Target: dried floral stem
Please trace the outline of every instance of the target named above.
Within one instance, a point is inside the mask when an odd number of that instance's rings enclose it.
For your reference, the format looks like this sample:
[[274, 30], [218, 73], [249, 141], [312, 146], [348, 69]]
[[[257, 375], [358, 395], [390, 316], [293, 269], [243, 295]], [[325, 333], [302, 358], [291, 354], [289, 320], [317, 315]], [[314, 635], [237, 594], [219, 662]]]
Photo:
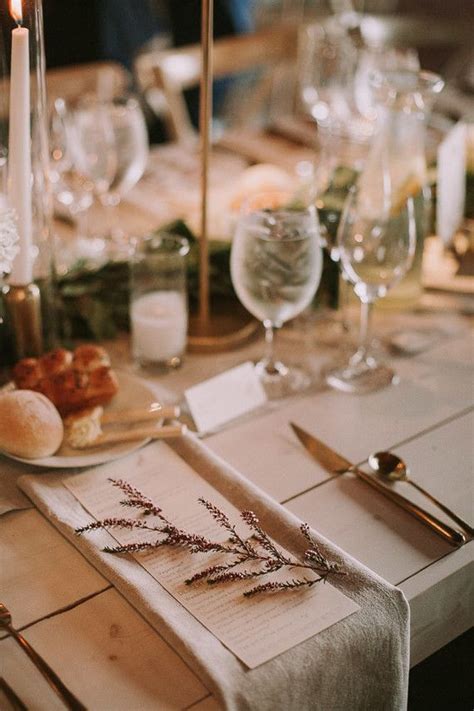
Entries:
[[[159, 525], [153, 525], [142, 519], [106, 518], [76, 529], [76, 533], [81, 534], [92, 530], [118, 528], [151, 531], [160, 535], [153, 541], [138, 541], [112, 547], [107, 546], [104, 551], [111, 553], [135, 553], [157, 549], [163, 546], [181, 547], [192, 553], [220, 553], [234, 558], [221, 564], [209, 566], [184, 581], [189, 585], [204, 579], [209, 585], [251, 580], [284, 569], [309, 571], [318, 577], [295, 579], [284, 581], [268, 581], [242, 593], [248, 597], [264, 592], [273, 592], [312, 586], [327, 579], [331, 575], [344, 575], [338, 564], [329, 562], [319, 549], [306, 523], [301, 526], [301, 532], [310, 545], [305, 551], [301, 560], [289, 556], [279, 549], [263, 529], [255, 513], [248, 510], [241, 513], [242, 522], [251, 530], [251, 536], [246, 539], [241, 536], [224, 512], [203, 497], [198, 500], [206, 509], [219, 526], [227, 532], [227, 542], [213, 541], [203, 536], [190, 533], [178, 528], [164, 516], [162, 509], [140, 491], [124, 481], [110, 479], [111, 483], [119, 488], [126, 496], [120, 505], [139, 509], [142, 516], [159, 518]], [[236, 569], [251, 564], [252, 568]]]

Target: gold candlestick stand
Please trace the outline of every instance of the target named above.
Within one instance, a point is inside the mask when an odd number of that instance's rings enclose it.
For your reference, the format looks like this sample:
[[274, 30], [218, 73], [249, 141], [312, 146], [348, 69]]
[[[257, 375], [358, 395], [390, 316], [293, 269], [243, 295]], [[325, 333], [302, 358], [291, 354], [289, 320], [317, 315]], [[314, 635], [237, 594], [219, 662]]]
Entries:
[[188, 336], [188, 349], [195, 352], [217, 352], [239, 346], [251, 338], [258, 327], [257, 323], [238, 302], [214, 304], [211, 312], [209, 281], [208, 218], [208, 180], [212, 110], [212, 82], [213, 78], [212, 57], [213, 33], [213, 0], [202, 0], [201, 46], [202, 50], [202, 68], [200, 86], [199, 126], [200, 132], [201, 174], [201, 231], [199, 243], [199, 310], [197, 315], [190, 317]]
[[41, 304], [40, 290], [36, 284], [32, 283], [24, 286], [7, 285], [2, 288], [2, 293], [5, 310], [5, 317], [8, 336], [13, 357], [16, 361], [25, 357], [35, 357], [41, 355], [43, 351]]

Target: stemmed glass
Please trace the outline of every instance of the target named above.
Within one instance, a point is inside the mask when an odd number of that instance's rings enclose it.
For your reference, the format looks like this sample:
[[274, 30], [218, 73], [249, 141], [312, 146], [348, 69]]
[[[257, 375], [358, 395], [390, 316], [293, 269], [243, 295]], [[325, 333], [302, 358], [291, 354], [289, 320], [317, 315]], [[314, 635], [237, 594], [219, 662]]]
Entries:
[[[78, 257], [94, 257], [100, 250], [100, 245], [88, 237], [86, 223], [86, 216], [93, 202], [93, 183], [77, 169], [74, 160], [74, 155], [76, 140], [71, 112], [63, 98], [57, 97], [51, 107], [49, 118], [49, 131], [50, 165], [49, 175], [53, 191], [55, 215], [61, 219], [71, 220], [74, 227], [74, 238], [71, 242], [69, 250], [62, 250], [62, 255], [72, 260]], [[67, 269], [67, 263], [60, 267]]]
[[137, 99], [128, 95], [113, 98], [109, 101], [101, 101], [96, 97], [87, 97], [80, 102], [75, 112], [75, 127], [77, 138], [76, 162], [94, 184], [96, 195], [103, 206], [108, 209], [109, 223], [106, 236], [119, 247], [124, 235], [123, 231], [112, 222], [111, 213], [120, 203], [123, 196], [130, 191], [143, 175], [149, 155], [148, 138], [145, 120]]
[[102, 197], [102, 203], [107, 207], [114, 208], [118, 206], [122, 198], [133, 188], [143, 175], [147, 164], [149, 154], [148, 137], [145, 120], [139, 102], [135, 97], [129, 95], [116, 97], [104, 105], [106, 110], [113, 130], [116, 158], [116, 170], [108, 191]]
[[388, 200], [385, 195], [382, 202], [369, 198], [366, 192], [354, 187], [348, 196], [339, 226], [337, 238], [341, 266], [361, 303], [359, 346], [347, 363], [326, 372], [326, 380], [331, 387], [350, 393], [361, 393], [385, 387], [395, 381], [395, 372], [391, 367], [378, 361], [371, 351], [371, 317], [373, 304], [379, 298], [386, 296], [389, 290], [400, 281], [412, 265], [416, 242], [416, 227], [413, 201], [411, 197], [399, 202]]
[[231, 255], [231, 278], [238, 297], [250, 313], [264, 323], [266, 348], [263, 358], [255, 365], [269, 398], [282, 397], [306, 388], [312, 380], [302, 366], [288, 366], [275, 357], [274, 346], [274, 331], [304, 310], [312, 300], [320, 282], [322, 267], [322, 251], [320, 243], [317, 215], [314, 207], [292, 206], [290, 195], [273, 191], [253, 196], [242, 207], [232, 244]]

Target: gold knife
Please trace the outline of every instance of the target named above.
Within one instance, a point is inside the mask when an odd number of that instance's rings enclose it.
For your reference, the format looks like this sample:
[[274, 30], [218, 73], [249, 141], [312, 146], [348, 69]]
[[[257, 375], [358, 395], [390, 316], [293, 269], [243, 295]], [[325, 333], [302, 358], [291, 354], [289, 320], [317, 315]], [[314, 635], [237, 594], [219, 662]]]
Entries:
[[454, 546], [460, 546], [467, 542], [463, 533], [447, 525], [402, 495], [389, 489], [376, 479], [355, 466], [348, 460], [317, 439], [314, 435], [308, 433], [294, 423], [289, 423], [295, 434], [312, 457], [328, 471], [333, 474], [341, 474], [347, 472], [351, 472], [373, 488], [420, 521]]

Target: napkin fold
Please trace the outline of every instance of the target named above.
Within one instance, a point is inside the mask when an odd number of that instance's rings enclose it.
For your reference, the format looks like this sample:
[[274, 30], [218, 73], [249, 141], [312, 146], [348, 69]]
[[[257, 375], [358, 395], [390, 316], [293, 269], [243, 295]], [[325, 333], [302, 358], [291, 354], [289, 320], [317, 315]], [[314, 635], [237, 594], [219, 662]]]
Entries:
[[[409, 663], [409, 608], [403, 593], [363, 566], [317, 532], [313, 533], [323, 553], [343, 567], [348, 575], [335, 578], [333, 584], [360, 606], [360, 610], [320, 633], [250, 671], [212, 634], [131, 558], [106, 554], [98, 546], [98, 537], [93, 541], [74, 535], [74, 528], [84, 523], [84, 509], [63, 484], [60, 473], [40, 476], [23, 476], [18, 483], [22, 490], [51, 521], [126, 598], [189, 665], [226, 709], [233, 711], [328, 711], [374, 709], [378, 711], [406, 709]], [[158, 447], [171, 446], [194, 470], [239, 509], [252, 509], [260, 519], [264, 528], [279, 543], [294, 554], [300, 554], [302, 549], [299, 520], [211, 451], [192, 434], [170, 443], [161, 442], [148, 445]], [[128, 457], [131, 467], [138, 462], [139, 452]], [[109, 534], [103, 531], [104, 541]]]

